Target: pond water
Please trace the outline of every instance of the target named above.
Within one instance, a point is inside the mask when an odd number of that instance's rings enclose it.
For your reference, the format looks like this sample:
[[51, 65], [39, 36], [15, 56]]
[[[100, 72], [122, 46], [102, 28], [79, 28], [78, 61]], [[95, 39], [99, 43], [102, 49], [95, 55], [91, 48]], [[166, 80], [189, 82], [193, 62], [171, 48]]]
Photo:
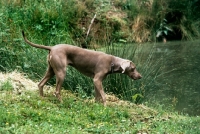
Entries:
[[140, 65], [139, 68], [143, 76], [143, 80], [141, 80], [145, 86], [145, 101], [152, 103], [158, 102], [160, 104], [167, 105], [182, 113], [186, 113], [190, 115], [200, 115], [200, 41], [195, 41], [191, 42], [172, 42], [166, 43], [148, 44], [140, 45], [138, 48], [138, 52], [137, 56], [139, 57], [137, 61]]

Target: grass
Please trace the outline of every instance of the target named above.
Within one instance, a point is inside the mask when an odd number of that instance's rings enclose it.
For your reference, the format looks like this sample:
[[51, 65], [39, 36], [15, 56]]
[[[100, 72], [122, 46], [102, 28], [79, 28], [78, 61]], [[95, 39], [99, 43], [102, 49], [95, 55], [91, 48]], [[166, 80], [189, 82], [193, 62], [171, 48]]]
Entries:
[[13, 87], [11, 82], [9, 81], [11, 80], [7, 80], [7, 81], [1, 83], [0, 88], [0, 92], [1, 90], [12, 91], [13, 89]]
[[[196, 134], [200, 131], [199, 123], [200, 121], [200, 117], [191, 117], [184, 115], [180, 115], [177, 113], [168, 112], [162, 109], [163, 108], [158, 108], [157, 110], [149, 108], [143, 105], [136, 105], [127, 101], [115, 100], [115, 102], [108, 100], [108, 107], [103, 107], [101, 104], [95, 103], [90, 99], [83, 99], [80, 94], [74, 94], [66, 90], [62, 90], [63, 103], [59, 103], [53, 94], [52, 86], [49, 90], [45, 91], [45, 98], [40, 98], [38, 94], [37, 90], [32, 90], [24, 89], [23, 92], [17, 93], [12, 90], [7, 90], [7, 86], [4, 87], [5, 80], [3, 84], [1, 81], [0, 100], [0, 133], [29, 133], [33, 134], [42, 133], [55, 133], [53, 134], [68, 133], [72, 134], [75, 133], [114, 133], [118, 134], [125, 133], [127, 134], [132, 133], [178, 133], [185, 134], [189, 133]], [[12, 81], [8, 80], [9, 84]]]

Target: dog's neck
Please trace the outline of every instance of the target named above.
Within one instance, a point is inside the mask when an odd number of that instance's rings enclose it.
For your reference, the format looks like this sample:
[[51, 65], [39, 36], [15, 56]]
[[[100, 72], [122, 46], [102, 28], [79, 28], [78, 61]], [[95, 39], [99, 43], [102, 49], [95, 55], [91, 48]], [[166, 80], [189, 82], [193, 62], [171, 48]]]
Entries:
[[122, 71], [123, 71], [121, 67], [121, 63], [123, 59], [122, 59], [118, 57], [113, 56], [112, 58], [111, 65], [111, 69], [110, 73], [122, 73]]

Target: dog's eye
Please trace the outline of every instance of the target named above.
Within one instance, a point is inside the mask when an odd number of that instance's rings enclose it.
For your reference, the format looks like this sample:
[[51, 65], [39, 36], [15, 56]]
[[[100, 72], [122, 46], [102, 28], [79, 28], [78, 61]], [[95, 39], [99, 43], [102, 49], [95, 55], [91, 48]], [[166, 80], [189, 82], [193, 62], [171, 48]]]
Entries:
[[131, 68], [131, 71], [134, 71], [135, 69], [136, 68]]

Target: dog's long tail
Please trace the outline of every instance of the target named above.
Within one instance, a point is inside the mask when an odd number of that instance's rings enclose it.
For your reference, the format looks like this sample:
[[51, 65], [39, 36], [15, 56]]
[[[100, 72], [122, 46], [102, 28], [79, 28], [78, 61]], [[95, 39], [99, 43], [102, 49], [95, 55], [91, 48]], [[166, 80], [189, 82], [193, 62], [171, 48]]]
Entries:
[[25, 42], [34, 47], [48, 50], [51, 50], [51, 46], [47, 46], [36, 44], [35, 44], [31, 42], [27, 39], [23, 30], [22, 29], [22, 34], [25, 41]]

